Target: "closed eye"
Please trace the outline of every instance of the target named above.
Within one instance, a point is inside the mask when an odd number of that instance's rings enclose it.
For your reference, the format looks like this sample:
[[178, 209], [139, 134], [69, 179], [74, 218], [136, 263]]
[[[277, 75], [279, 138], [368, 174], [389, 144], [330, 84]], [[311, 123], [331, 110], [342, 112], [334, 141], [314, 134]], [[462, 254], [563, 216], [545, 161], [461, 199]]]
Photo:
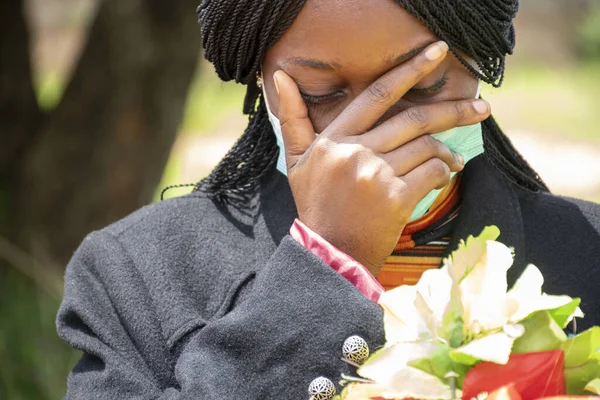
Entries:
[[[320, 96], [315, 96], [300, 92], [301, 96], [307, 105], [313, 106], [333, 103], [341, 99], [346, 93], [339, 91], [337, 92]], [[435, 95], [447, 84], [448, 79], [445, 74], [441, 79], [429, 87], [423, 88], [412, 88], [406, 93], [420, 97], [426, 97]]]
[[428, 87], [424, 88], [412, 88], [406, 93], [415, 95], [419, 97], [423, 97], [432, 96], [438, 93], [446, 84], [448, 79], [444, 73], [441, 79], [432, 85]]
[[320, 96], [315, 96], [311, 95], [301, 92], [300, 93], [303, 99], [307, 105], [311, 105], [328, 104], [337, 101], [346, 94], [343, 92], [339, 91], [337, 92]]

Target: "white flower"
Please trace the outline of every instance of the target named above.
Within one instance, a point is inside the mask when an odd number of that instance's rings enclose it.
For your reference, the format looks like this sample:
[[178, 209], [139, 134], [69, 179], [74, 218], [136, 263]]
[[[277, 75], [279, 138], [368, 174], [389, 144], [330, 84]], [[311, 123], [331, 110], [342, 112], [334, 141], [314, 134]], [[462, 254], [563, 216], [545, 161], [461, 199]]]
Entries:
[[423, 339], [438, 339], [437, 333], [441, 323], [447, 306], [449, 302], [452, 283], [446, 267], [436, 270], [429, 270], [424, 273], [416, 286], [404, 285], [384, 293], [380, 296], [379, 304], [384, 310], [384, 323], [387, 342], [392, 343], [412, 341]]
[[529, 265], [511, 290], [507, 291], [507, 272], [513, 264], [513, 255], [508, 247], [494, 240], [499, 236], [498, 228], [486, 228], [478, 238], [469, 237], [446, 261], [442, 268], [426, 271], [416, 286], [402, 286], [382, 294], [379, 303], [384, 311], [384, 324], [387, 342], [385, 348], [358, 370], [361, 375], [397, 390], [404, 388], [410, 396], [417, 398], [445, 398], [450, 390], [443, 380], [409, 365], [410, 361], [432, 358], [435, 350], [441, 344], [448, 347], [451, 361], [470, 366], [481, 360], [503, 364], [507, 362], [514, 342], [524, 331], [524, 326], [517, 324], [535, 311], [556, 309], [573, 301], [569, 296], [549, 296], [542, 292], [543, 277], [535, 266]]
[[474, 265], [458, 265], [450, 260], [448, 267], [452, 276], [456, 277], [453, 271], [462, 271], [466, 268], [470, 270], [463, 280], [454, 278], [453, 284], [458, 285], [463, 320], [467, 330], [475, 334], [500, 328], [508, 322], [505, 316], [504, 306], [507, 290], [507, 279], [506, 275], [513, 262], [512, 254], [509, 248], [499, 242], [487, 241], [479, 258]]
[[358, 371], [361, 376], [374, 380], [378, 383], [394, 391], [398, 398], [439, 399], [451, 399], [451, 389], [436, 377], [418, 369], [407, 365], [412, 361], [429, 357], [436, 347], [432, 342], [420, 341], [422, 342], [412, 342], [398, 343], [388, 346], [374, 355], [373, 359], [361, 367]]

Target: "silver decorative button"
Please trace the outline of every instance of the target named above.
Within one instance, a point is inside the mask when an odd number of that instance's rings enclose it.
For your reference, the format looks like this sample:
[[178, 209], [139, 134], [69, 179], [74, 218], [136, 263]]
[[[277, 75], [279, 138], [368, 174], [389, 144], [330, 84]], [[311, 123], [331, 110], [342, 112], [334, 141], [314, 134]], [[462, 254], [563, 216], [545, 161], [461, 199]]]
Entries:
[[310, 400], [331, 400], [335, 396], [336, 392], [335, 386], [331, 380], [327, 378], [321, 376], [313, 380], [310, 384], [308, 390]]
[[368, 358], [370, 354], [369, 346], [365, 340], [359, 336], [355, 335], [346, 339], [343, 345], [342, 351], [344, 359], [350, 360], [359, 365], [364, 363]]

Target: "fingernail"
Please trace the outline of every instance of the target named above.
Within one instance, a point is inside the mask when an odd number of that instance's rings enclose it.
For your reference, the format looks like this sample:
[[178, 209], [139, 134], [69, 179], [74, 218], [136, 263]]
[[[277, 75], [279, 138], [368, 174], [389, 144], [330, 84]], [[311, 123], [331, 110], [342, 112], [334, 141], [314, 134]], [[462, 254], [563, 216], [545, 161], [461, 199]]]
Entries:
[[427, 49], [425, 53], [425, 57], [430, 60], [433, 61], [438, 59], [444, 55], [448, 49], [448, 45], [444, 42], [443, 41], [435, 44], [431, 46]]
[[463, 167], [464, 167], [465, 163], [464, 157], [459, 153], [455, 153], [460, 166]]
[[477, 100], [473, 102], [473, 106], [477, 113], [484, 114], [488, 112], [489, 108], [489, 106], [487, 102], [483, 100]]
[[277, 75], [278, 70], [273, 76], [273, 78], [276, 90], [278, 95], [279, 95], [279, 84], [277, 76]]

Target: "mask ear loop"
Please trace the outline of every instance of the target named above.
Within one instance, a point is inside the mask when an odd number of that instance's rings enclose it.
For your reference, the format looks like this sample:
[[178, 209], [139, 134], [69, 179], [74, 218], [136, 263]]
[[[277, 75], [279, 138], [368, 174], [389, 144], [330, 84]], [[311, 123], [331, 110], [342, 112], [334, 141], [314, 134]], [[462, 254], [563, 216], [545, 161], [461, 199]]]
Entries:
[[482, 80], [478, 79], [478, 85], [475, 97], [475, 99], [479, 99], [480, 98], [481, 90], [481, 81]]

